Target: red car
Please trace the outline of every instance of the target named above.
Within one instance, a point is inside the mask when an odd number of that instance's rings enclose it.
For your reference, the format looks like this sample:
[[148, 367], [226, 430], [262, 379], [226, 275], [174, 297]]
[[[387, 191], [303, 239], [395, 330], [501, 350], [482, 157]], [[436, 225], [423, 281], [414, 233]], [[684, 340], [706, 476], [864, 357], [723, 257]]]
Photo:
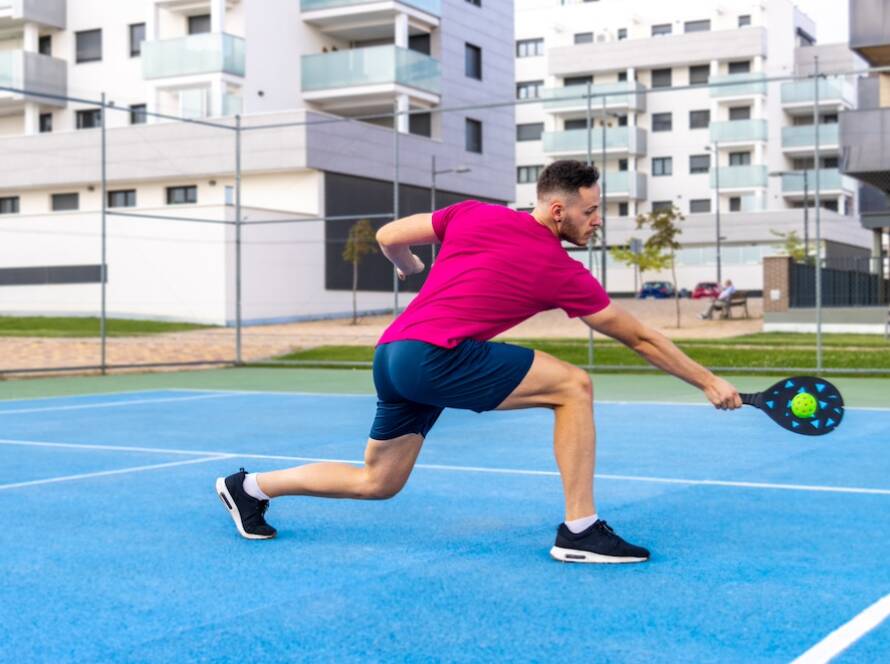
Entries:
[[695, 287], [692, 294], [692, 299], [697, 299], [709, 297], [710, 298], [717, 298], [721, 291], [719, 285], [715, 282], [699, 282]]

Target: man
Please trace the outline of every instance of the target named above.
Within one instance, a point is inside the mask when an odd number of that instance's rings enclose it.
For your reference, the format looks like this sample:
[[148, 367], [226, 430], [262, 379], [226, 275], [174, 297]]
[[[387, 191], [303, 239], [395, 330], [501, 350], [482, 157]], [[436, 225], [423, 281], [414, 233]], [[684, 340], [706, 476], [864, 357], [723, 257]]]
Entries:
[[731, 298], [736, 291], [731, 280], [727, 279], [725, 282], [725, 286], [716, 299], [712, 301], [708, 309], [700, 314], [701, 320], [710, 320], [715, 310], [723, 311], [728, 309]]
[[376, 234], [384, 254], [395, 264], [400, 278], [423, 271], [425, 265], [410, 250], [411, 244], [443, 243], [436, 262], [419, 294], [382, 335], [375, 353], [373, 374], [378, 396], [377, 411], [361, 468], [341, 463], [318, 463], [260, 474], [240, 472], [217, 480], [217, 490], [243, 536], [258, 539], [273, 537], [276, 531], [263, 519], [270, 498], [289, 495], [382, 500], [394, 496], [406, 483], [424, 440], [445, 407], [481, 411], [545, 407], [555, 414], [554, 448], [565, 494], [565, 522], [559, 526], [551, 556], [566, 562], [640, 562], [649, 559], [648, 550], [625, 542], [597, 515], [593, 495], [595, 448], [591, 377], [584, 371], [545, 353], [488, 340], [537, 313], [559, 307], [597, 331], [623, 342], [656, 366], [702, 389], [711, 403], [723, 410], [742, 406], [736, 388], [685, 356], [668, 340], [615, 305], [585, 267], [566, 253], [562, 240], [584, 247], [600, 224], [598, 170], [576, 161], [557, 161], [543, 170], [537, 185], [538, 203], [532, 214], [469, 200], [429, 214], [418, 214], [389, 223]]

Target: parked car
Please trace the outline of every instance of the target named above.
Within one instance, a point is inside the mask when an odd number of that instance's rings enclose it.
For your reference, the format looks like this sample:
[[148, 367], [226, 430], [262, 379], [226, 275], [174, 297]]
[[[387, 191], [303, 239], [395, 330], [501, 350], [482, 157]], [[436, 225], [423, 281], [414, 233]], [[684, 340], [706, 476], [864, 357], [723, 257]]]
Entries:
[[715, 282], [699, 282], [693, 290], [692, 299], [711, 298], [717, 298], [721, 292], [719, 285]]
[[640, 300], [648, 297], [652, 297], [656, 299], [662, 299], [674, 296], [674, 290], [673, 286], [670, 282], [662, 281], [649, 281], [643, 283], [639, 295]]

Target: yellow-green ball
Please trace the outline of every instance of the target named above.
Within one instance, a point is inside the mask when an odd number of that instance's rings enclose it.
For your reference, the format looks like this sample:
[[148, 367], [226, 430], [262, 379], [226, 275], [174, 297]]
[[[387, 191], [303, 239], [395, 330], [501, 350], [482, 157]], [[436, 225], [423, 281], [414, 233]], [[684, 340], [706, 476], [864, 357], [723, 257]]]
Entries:
[[809, 418], [813, 417], [817, 409], [817, 400], [809, 393], [802, 392], [796, 395], [791, 402], [791, 410], [794, 415], [799, 418]]

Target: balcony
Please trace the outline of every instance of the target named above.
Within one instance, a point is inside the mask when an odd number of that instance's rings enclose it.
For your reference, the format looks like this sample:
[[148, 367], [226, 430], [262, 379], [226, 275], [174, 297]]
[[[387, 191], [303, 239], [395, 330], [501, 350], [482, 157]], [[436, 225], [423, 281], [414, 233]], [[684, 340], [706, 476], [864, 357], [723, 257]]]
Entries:
[[[816, 90], [813, 80], [806, 80], [781, 83], [781, 102], [784, 110], [792, 114], [812, 114]], [[818, 84], [819, 106], [849, 108], [856, 105], [856, 90], [854, 85], [843, 79], [819, 79]]]
[[717, 142], [721, 144], [743, 144], [766, 141], [768, 135], [766, 119], [750, 119], [719, 122], [711, 122], [710, 127], [710, 137], [712, 142]]
[[439, 25], [439, 18], [441, 14], [441, 0], [300, 0], [302, 19], [327, 34], [348, 41], [362, 41], [392, 38], [394, 23], [398, 14], [406, 14], [410, 17], [409, 30], [412, 35], [427, 33]]
[[36, 2], [32, 0], [0, 0], [0, 29], [19, 26], [26, 22], [36, 23], [42, 26], [65, 30], [66, 24], [66, 18], [67, 0], [40, 0]]
[[[374, 4], [380, 5], [379, 0], [301, 0], [301, 9], [304, 14], [312, 12]], [[441, 0], [394, 0], [395, 4], [400, 4], [417, 9], [437, 17], [441, 15]]]
[[716, 176], [719, 171], [719, 182], [721, 192], [725, 190], [762, 188], [767, 186], [767, 165], [748, 165], [746, 166], [735, 166], [721, 167], [717, 169], [711, 169], [710, 176], [710, 187], [716, 188]]
[[[791, 197], [798, 195], [803, 197], [805, 180], [804, 173], [806, 173], [806, 188], [808, 192], [808, 199], [814, 196], [816, 181], [816, 170], [809, 170], [782, 174], [782, 189], [783, 195]], [[855, 192], [857, 186], [855, 180], [842, 175], [838, 169], [819, 169], [819, 186], [820, 194], [838, 194], [844, 191], [849, 192]]]
[[[637, 82], [620, 82], [613, 84], [597, 85], [591, 86], [591, 98], [590, 103], [593, 113], [601, 112], [604, 94], [608, 111], [626, 111], [643, 112], [646, 108], [646, 98], [644, 86]], [[549, 88], [542, 91], [543, 105], [544, 110], [555, 115], [563, 115], [580, 116], [585, 114], [587, 109], [586, 90], [586, 85], [573, 85], [560, 88]]]
[[[543, 150], [546, 155], [552, 157], [581, 157], [587, 155], [588, 138], [586, 129], [572, 129], [559, 131], [543, 133]], [[646, 131], [637, 127], [616, 127], [607, 129], [605, 133], [607, 155], [625, 154], [632, 155], [642, 155], [646, 153]], [[591, 131], [591, 144], [593, 157], [600, 155], [602, 151], [603, 131], [602, 127], [594, 127]]]
[[173, 39], [143, 42], [142, 49], [143, 77], [149, 80], [204, 74], [227, 74], [240, 77], [245, 76], [245, 39], [224, 33], [204, 33]]
[[[65, 61], [40, 54], [18, 50], [0, 51], [0, 86], [14, 87], [38, 93], [64, 96], [67, 92], [67, 65]], [[66, 100], [26, 95], [0, 90], [0, 109], [13, 110], [25, 99], [49, 106], [66, 107]]]
[[[782, 148], [784, 152], [804, 151], [808, 152], [814, 149], [816, 136], [815, 125], [785, 127], [782, 130]], [[839, 144], [839, 126], [836, 122], [832, 124], [820, 124], [818, 130], [819, 146], [827, 151], [837, 151]]]
[[840, 141], [843, 146], [844, 158], [841, 163], [844, 173], [851, 175], [885, 192], [890, 192], [890, 184], [886, 175], [890, 168], [890, 108], [871, 109], [848, 111], [840, 114]]
[[709, 81], [710, 97], [728, 101], [766, 94], [766, 87], [765, 74], [761, 72], [753, 72], [711, 77]]
[[609, 171], [605, 172], [606, 192], [608, 200], [645, 200], [647, 197], [647, 183], [646, 174], [633, 171]]

